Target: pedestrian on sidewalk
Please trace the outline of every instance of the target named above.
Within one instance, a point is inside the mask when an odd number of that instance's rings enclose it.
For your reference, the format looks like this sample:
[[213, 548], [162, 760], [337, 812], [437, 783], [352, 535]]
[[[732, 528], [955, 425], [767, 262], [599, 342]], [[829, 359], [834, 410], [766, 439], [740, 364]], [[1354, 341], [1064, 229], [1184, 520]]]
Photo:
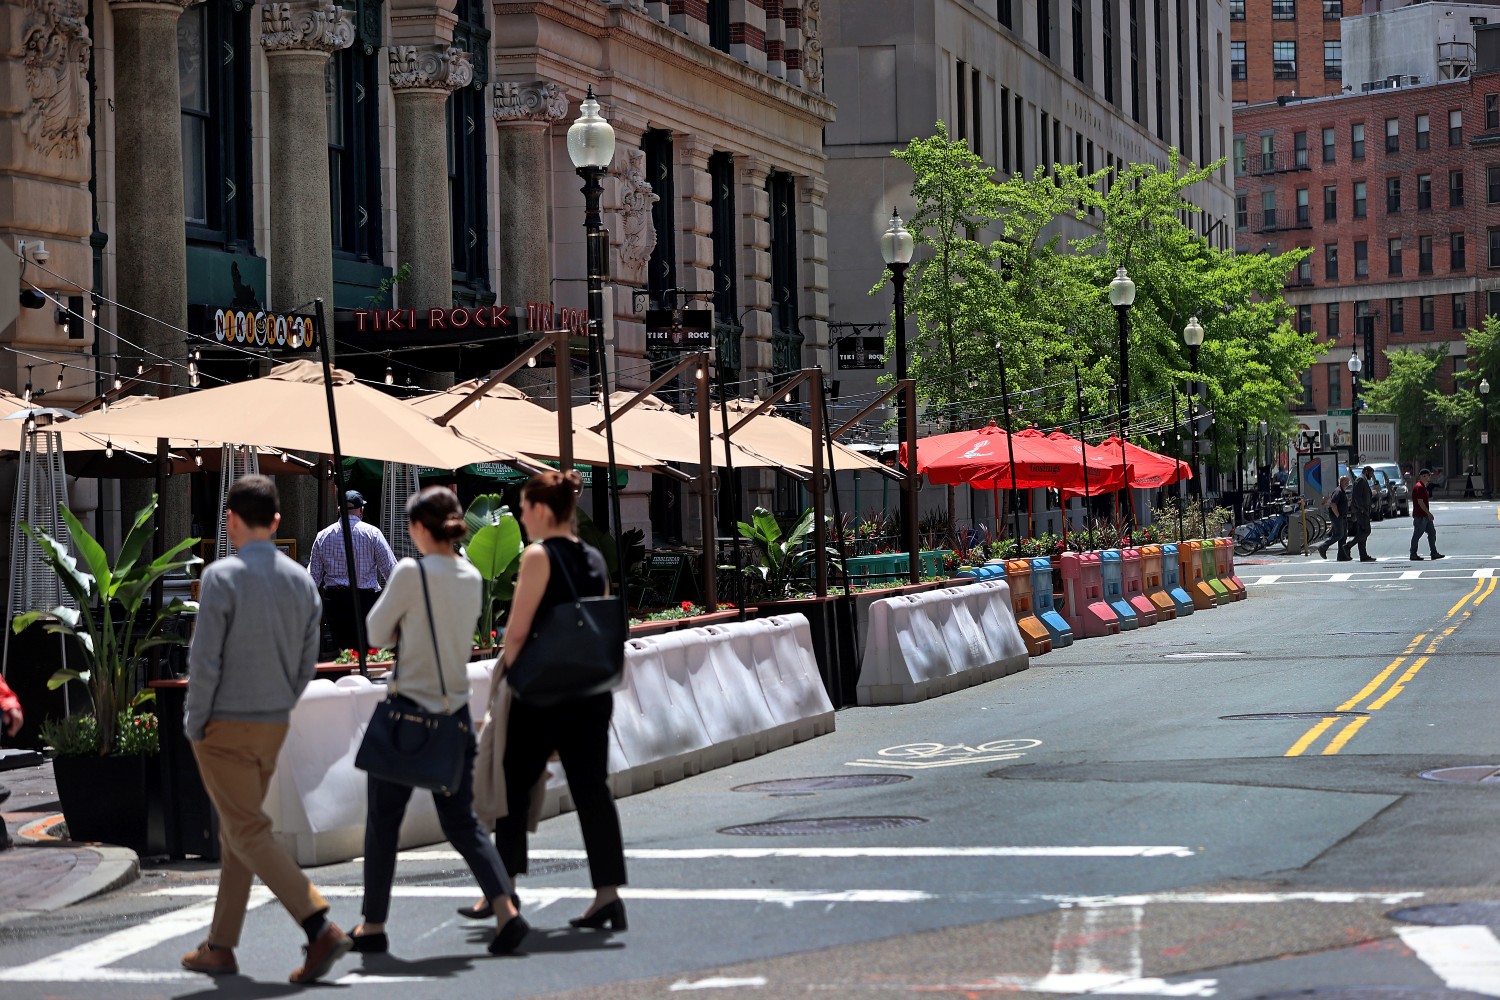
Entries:
[[[608, 780], [609, 730], [613, 704], [613, 692], [604, 692], [545, 706], [530, 704], [519, 696], [511, 698], [504, 766], [508, 813], [495, 824], [495, 841], [511, 877], [528, 871], [527, 828], [531, 791], [554, 752], [559, 756], [577, 812], [596, 897], [585, 913], [569, 922], [576, 928], [627, 930], [627, 917], [617, 889], [627, 881], [620, 823]], [[577, 471], [548, 471], [532, 478], [521, 491], [521, 520], [531, 543], [522, 554], [499, 673], [514, 665], [539, 617], [556, 605], [609, 594], [609, 573], [601, 552], [577, 538], [574, 529], [577, 494], [582, 483]], [[477, 906], [461, 908], [462, 915], [477, 919], [490, 916], [483, 901]]]
[[1418, 474], [1411, 494], [1413, 530], [1410, 543], [1409, 557], [1411, 561], [1422, 561], [1418, 548], [1421, 537], [1425, 534], [1427, 538], [1430, 558], [1434, 561], [1446, 557], [1437, 551], [1435, 523], [1430, 507], [1430, 493], [1428, 484], [1433, 472], [1425, 467]]
[[[24, 722], [24, 716], [19, 699], [9, 687], [3, 678], [0, 678], [0, 726], [6, 736], [14, 737], [20, 730]], [[5, 824], [0, 820], [0, 851], [12, 848], [12, 842]], [[4, 785], [0, 785], [0, 805], [9, 799], [10, 791]]]
[[1361, 563], [1378, 561], [1369, 555], [1367, 548], [1367, 540], [1371, 530], [1371, 521], [1373, 502], [1374, 466], [1365, 466], [1359, 478], [1355, 480], [1352, 492], [1350, 529], [1353, 536], [1353, 543], [1357, 546]]
[[1350, 557], [1346, 543], [1349, 506], [1350, 502], [1347, 490], [1350, 482], [1349, 475], [1340, 476], [1337, 489], [1329, 497], [1328, 508], [1332, 524], [1328, 537], [1319, 548], [1319, 556], [1326, 560], [1326, 553], [1330, 544], [1337, 544], [1337, 561], [1349, 561]]
[[[432, 712], [458, 716], [469, 732], [459, 786], [448, 794], [432, 794], [443, 834], [468, 864], [498, 922], [497, 933], [488, 946], [492, 954], [510, 954], [522, 943], [530, 928], [518, 912], [510, 882], [498, 852], [474, 813], [472, 780], [476, 748], [470, 709], [467, 665], [483, 599], [482, 576], [467, 559], [458, 558], [454, 545], [467, 531], [459, 498], [447, 487], [431, 486], [411, 496], [407, 503], [408, 530], [421, 558], [400, 560], [367, 620], [370, 642], [383, 647], [400, 639], [400, 656], [388, 690], [392, 699]], [[390, 949], [385, 929], [396, 866], [400, 828], [413, 788], [371, 774], [367, 775], [367, 823], [364, 842], [364, 922], [353, 930], [354, 951], [382, 954]]]
[[205, 788], [220, 819], [221, 872], [215, 914], [205, 941], [181, 960], [185, 969], [212, 974], [233, 974], [239, 970], [233, 950], [239, 942], [253, 878], [258, 876], [302, 927], [308, 939], [304, 964], [289, 975], [292, 983], [308, 983], [322, 978], [351, 947], [351, 940], [328, 918], [329, 904], [275, 840], [263, 804], [287, 732], [290, 712], [316, 671], [321, 607], [316, 588], [307, 572], [273, 545], [280, 519], [278, 494], [271, 478], [251, 474], [230, 487], [225, 515], [228, 537], [238, 552], [209, 565], [202, 574], [198, 615], [190, 652], [185, 726]]
[[338, 650], [354, 649], [359, 642], [355, 615], [366, 616], [379, 597], [382, 588], [390, 578], [396, 561], [391, 547], [379, 528], [363, 521], [366, 500], [358, 490], [350, 490], [345, 493], [343, 505], [348, 511], [355, 564], [355, 579], [350, 582], [342, 532], [342, 522], [339, 517], [319, 532], [311, 548], [308, 570], [320, 593], [323, 603], [323, 620], [327, 625]]

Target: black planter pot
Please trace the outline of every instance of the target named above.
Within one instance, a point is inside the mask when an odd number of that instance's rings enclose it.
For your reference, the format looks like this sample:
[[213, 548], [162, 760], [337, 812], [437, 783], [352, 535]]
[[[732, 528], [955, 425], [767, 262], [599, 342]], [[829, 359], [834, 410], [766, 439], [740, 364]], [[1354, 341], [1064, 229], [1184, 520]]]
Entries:
[[71, 840], [83, 842], [97, 842], [127, 847], [143, 857], [166, 853], [164, 816], [161, 806], [159, 761], [155, 755], [115, 755], [106, 757], [69, 755], [54, 758], [54, 773], [58, 794]]

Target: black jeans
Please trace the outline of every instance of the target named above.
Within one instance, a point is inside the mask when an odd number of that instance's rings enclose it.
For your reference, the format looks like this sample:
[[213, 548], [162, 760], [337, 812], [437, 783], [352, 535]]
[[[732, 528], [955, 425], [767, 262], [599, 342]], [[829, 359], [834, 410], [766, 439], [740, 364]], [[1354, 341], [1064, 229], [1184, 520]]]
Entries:
[[508, 815], [496, 822], [495, 842], [511, 876], [527, 873], [527, 818], [530, 792], [554, 750], [558, 753], [577, 810], [594, 888], [626, 884], [625, 864], [620, 824], [607, 779], [608, 735], [613, 703], [613, 693], [605, 693], [544, 708], [513, 699], [509, 716], [504, 764]]
[[[394, 783], [369, 775], [367, 779], [368, 813], [364, 844], [364, 900], [362, 912], [367, 923], [384, 923], [387, 919], [398, 850], [399, 832], [413, 787]], [[487, 901], [511, 895], [512, 887], [497, 852], [473, 811], [472, 773], [476, 747], [471, 736], [466, 754], [460, 786], [450, 795], [432, 794], [442, 830], [448, 841], [466, 861]], [[469, 708], [465, 705], [454, 714], [470, 721]]]
[[323, 623], [328, 627], [337, 650], [356, 649], [359, 641], [354, 618], [357, 605], [359, 618], [364, 619], [380, 595], [378, 590], [355, 590], [345, 587], [331, 587], [321, 590], [323, 606]]

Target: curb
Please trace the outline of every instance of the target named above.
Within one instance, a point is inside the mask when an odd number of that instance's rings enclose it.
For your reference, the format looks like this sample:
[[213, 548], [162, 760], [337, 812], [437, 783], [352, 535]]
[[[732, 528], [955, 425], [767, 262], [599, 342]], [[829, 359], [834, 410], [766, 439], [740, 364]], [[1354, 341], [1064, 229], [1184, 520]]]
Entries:
[[27, 823], [17, 832], [17, 839], [24, 842], [92, 852], [99, 858], [95, 867], [84, 877], [67, 880], [53, 893], [27, 908], [0, 913], [0, 924], [56, 911], [121, 888], [138, 880], [141, 868], [137, 854], [128, 848], [94, 843], [85, 844], [59, 840], [48, 835], [45, 831], [63, 819], [60, 813]]

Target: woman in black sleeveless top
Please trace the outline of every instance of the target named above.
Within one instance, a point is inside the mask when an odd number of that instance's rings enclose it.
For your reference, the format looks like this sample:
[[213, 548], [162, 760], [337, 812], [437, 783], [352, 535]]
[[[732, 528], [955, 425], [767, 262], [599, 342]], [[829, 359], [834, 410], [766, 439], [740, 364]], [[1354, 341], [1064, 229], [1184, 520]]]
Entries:
[[[511, 877], [527, 872], [527, 819], [530, 792], [554, 751], [560, 758], [578, 814], [596, 896], [585, 915], [569, 922], [576, 927], [626, 929], [626, 914], [617, 889], [627, 881], [619, 821], [607, 779], [608, 742], [613, 695], [607, 692], [546, 707], [529, 704], [518, 698], [511, 700], [504, 765], [508, 815], [496, 822], [496, 845]], [[539, 613], [573, 598], [560, 567], [565, 570], [580, 597], [605, 596], [610, 588], [606, 562], [598, 550], [580, 541], [572, 531], [581, 477], [573, 470], [543, 473], [528, 482], [521, 493], [521, 520], [533, 544], [524, 551], [507, 625], [502, 669], [514, 663]], [[463, 913], [480, 917], [482, 910], [469, 909]]]

